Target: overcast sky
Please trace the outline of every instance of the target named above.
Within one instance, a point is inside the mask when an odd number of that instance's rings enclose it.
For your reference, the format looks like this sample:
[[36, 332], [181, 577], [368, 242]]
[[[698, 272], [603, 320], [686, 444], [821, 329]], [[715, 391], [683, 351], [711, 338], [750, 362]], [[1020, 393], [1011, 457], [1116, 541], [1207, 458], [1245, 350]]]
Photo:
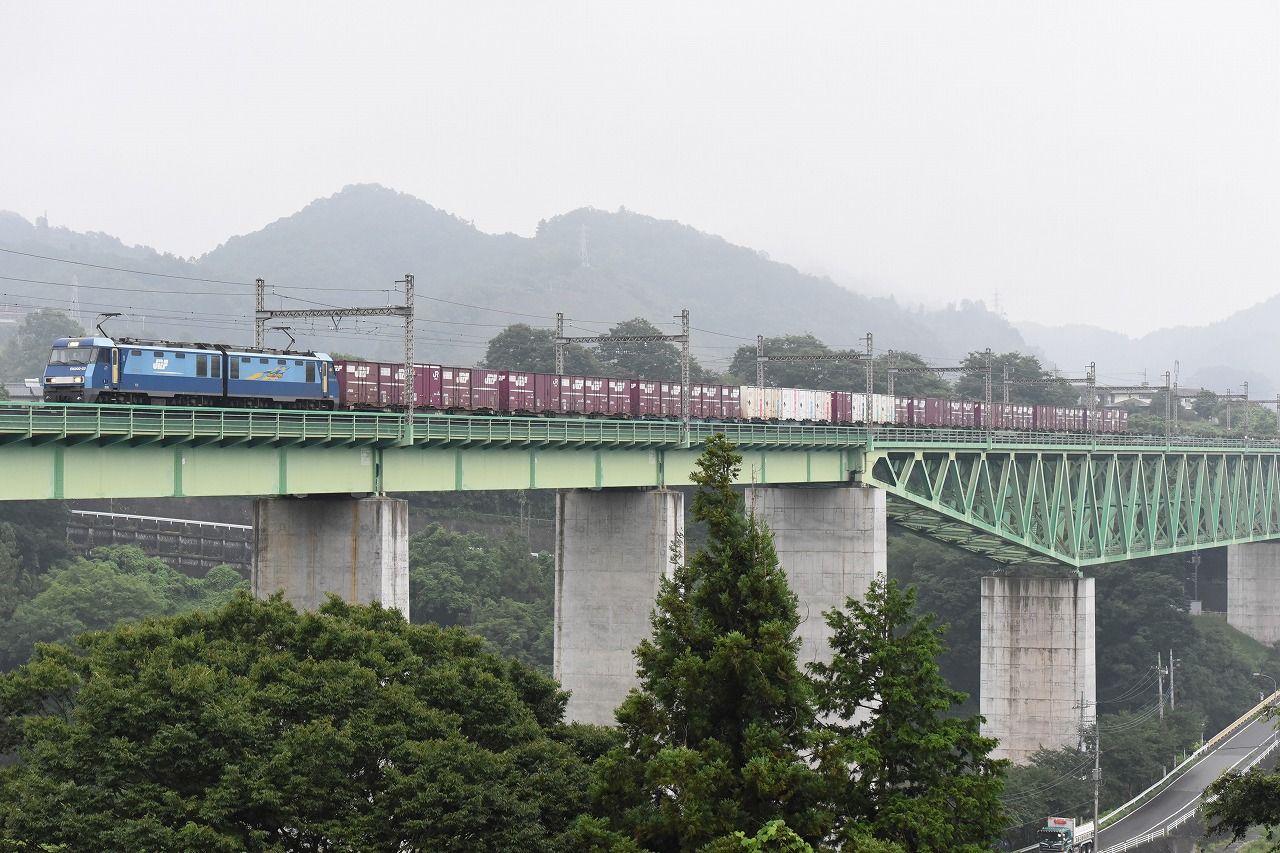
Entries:
[[538, 219], [587, 205], [674, 218], [862, 290], [932, 303], [998, 297], [1009, 318], [1051, 323], [1086, 322], [1129, 332], [1220, 318], [1280, 291], [1280, 5], [1275, 2], [973, 2], [695, 3], [687, 2], [333, 3], [7, 3], [0, 5], [0, 207], [80, 230], [98, 230], [183, 255], [197, 255], [355, 182], [377, 182], [414, 195], [490, 230], [532, 234]]

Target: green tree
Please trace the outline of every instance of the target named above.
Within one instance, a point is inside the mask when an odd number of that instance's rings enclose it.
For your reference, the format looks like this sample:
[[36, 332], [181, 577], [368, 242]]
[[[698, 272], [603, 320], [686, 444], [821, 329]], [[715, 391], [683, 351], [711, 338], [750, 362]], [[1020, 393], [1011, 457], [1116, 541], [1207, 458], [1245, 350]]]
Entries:
[[227, 566], [213, 567], [203, 579], [192, 578], [175, 571], [159, 559], [148, 557], [135, 546], [108, 546], [94, 550], [94, 559], [75, 559], [43, 575], [33, 596], [19, 600], [0, 627], [0, 668], [9, 669], [26, 661], [37, 643], [67, 641], [84, 631], [108, 629], [121, 623], [200, 608], [222, 606], [236, 589], [248, 586], [238, 572]]
[[[671, 342], [634, 342], [607, 340], [597, 345], [598, 360], [608, 376], [631, 377], [679, 382], [681, 375], [680, 347]], [[610, 329], [608, 335], [613, 338], [628, 336], [652, 336], [674, 333], [664, 332], [644, 318], [635, 318], [620, 323]], [[690, 377], [693, 382], [711, 381], [714, 377], [706, 371], [691, 356], [690, 361]]]
[[957, 384], [957, 394], [965, 399], [983, 400], [985, 391], [984, 386], [988, 363], [991, 367], [992, 399], [999, 401], [1002, 397], [1003, 370], [1007, 367], [1011, 384], [1009, 395], [1011, 403], [1031, 405], [1050, 405], [1073, 406], [1080, 404], [1080, 392], [1064, 381], [1056, 379], [1053, 373], [1044, 369], [1037, 357], [1014, 351], [988, 354], [984, 351], [972, 351], [961, 363], [967, 370]]
[[436, 851], [555, 851], [566, 849], [558, 838], [586, 807], [590, 767], [573, 751], [574, 739], [561, 720], [565, 696], [553, 682], [520, 664], [485, 651], [483, 641], [456, 629], [409, 625], [397, 611], [330, 601], [317, 613], [300, 614], [279, 598], [258, 603], [242, 592], [222, 609], [160, 619], [79, 637], [80, 653], [61, 645], [43, 646], [29, 665], [0, 678], [0, 750], [17, 758], [0, 772], [0, 846], [64, 844], [73, 849], [181, 851], [429, 850]]
[[1267, 826], [1265, 837], [1270, 842], [1276, 842], [1275, 826], [1280, 825], [1280, 772], [1254, 768], [1245, 772], [1229, 771], [1213, 782], [1205, 791], [1203, 813], [1209, 825], [1208, 835], [1231, 832], [1233, 840], [1240, 840], [1253, 826]]
[[83, 336], [85, 330], [61, 311], [50, 309], [40, 309], [25, 315], [14, 336], [0, 350], [0, 379], [17, 380], [42, 376], [47, 363], [51, 345], [56, 338]]
[[[490, 340], [482, 366], [494, 369], [505, 369], [547, 373], [555, 373], [555, 332], [550, 329], [532, 327], [523, 323], [509, 326]], [[568, 344], [565, 349], [564, 362], [565, 372], [569, 374], [586, 375], [599, 375], [604, 371], [593, 352], [577, 344]]]
[[742, 499], [733, 489], [742, 460], [721, 434], [709, 438], [691, 479], [700, 487], [693, 500], [692, 517], [706, 527], [706, 544], [662, 582], [653, 619], [653, 637], [642, 642], [636, 652], [641, 687], [632, 691], [616, 714], [627, 744], [608, 753], [596, 764], [595, 804], [614, 828], [643, 847], [658, 851], [692, 851], [741, 830], [754, 834], [771, 821], [782, 820], [807, 843], [815, 844], [827, 834], [831, 820], [823, 805], [821, 780], [802, 758], [812, 724], [811, 685], [796, 663], [798, 619], [795, 598], [788, 588], [767, 529], [745, 513]]
[[833, 661], [810, 665], [818, 680], [818, 708], [828, 716], [829, 735], [817, 753], [820, 765], [833, 784], [839, 832], [847, 837], [864, 823], [877, 838], [899, 844], [907, 851], [980, 851], [990, 849], [1006, 823], [1000, 801], [1007, 762], [989, 757], [997, 742], [978, 733], [981, 718], [948, 716], [967, 697], [947, 685], [936, 662], [943, 649], [942, 632], [931, 615], [914, 615], [915, 590], [899, 588], [895, 581], [875, 580], [862, 602], [850, 597], [844, 609], [825, 614], [832, 631]]
[[552, 652], [554, 569], [551, 554], [531, 555], [523, 539], [509, 537], [496, 540], [479, 534], [457, 533], [432, 524], [409, 539], [410, 607], [414, 622], [466, 627], [491, 641], [498, 650], [550, 673]]

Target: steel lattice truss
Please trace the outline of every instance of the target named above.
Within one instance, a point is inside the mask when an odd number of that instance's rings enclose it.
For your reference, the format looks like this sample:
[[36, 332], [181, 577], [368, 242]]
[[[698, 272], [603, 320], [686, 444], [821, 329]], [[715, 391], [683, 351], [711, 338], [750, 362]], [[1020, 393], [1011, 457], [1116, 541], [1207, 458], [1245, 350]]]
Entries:
[[1098, 450], [1028, 451], [992, 449], [967, 451], [877, 449], [868, 452], [862, 481], [888, 491], [888, 515], [905, 527], [1005, 563], [1066, 564], [1075, 568], [1238, 543], [1280, 538], [1280, 457], [1274, 452], [1116, 451]]

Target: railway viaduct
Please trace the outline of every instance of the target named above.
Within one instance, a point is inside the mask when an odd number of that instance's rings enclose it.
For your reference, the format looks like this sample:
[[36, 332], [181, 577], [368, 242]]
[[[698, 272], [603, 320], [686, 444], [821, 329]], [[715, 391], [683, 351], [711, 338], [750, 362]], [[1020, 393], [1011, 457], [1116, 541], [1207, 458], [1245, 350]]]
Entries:
[[655, 592], [682, 537], [683, 495], [702, 439], [722, 431], [742, 452], [749, 505], [773, 530], [780, 561], [801, 604], [801, 658], [811, 661], [826, 654], [825, 611], [863, 593], [873, 578], [886, 572], [887, 520], [990, 558], [1008, 569], [982, 580], [981, 710], [1003, 756], [1024, 761], [1035, 749], [1075, 743], [1083, 696], [1088, 724], [1095, 697], [1094, 582], [1082, 570], [1107, 563], [1227, 545], [1230, 622], [1266, 643], [1280, 635], [1280, 441], [868, 428], [789, 424], [691, 424], [688, 434], [672, 422], [419, 415], [410, 427], [395, 415], [0, 403], [0, 500], [239, 495], [256, 497], [253, 584], [259, 596], [279, 591], [299, 607], [316, 607], [328, 593], [408, 610], [407, 504], [391, 494], [418, 491], [557, 489], [555, 675], [572, 694], [568, 714], [575, 720], [605, 723], [635, 681], [632, 649], [647, 633]]

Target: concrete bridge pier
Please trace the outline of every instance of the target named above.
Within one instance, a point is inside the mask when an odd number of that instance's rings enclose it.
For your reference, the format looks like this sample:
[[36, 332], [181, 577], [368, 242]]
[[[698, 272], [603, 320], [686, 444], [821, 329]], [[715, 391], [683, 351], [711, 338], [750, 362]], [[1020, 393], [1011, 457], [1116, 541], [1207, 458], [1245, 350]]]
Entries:
[[830, 630], [823, 615], [826, 611], [844, 607], [847, 598], [863, 599], [873, 579], [886, 576], [887, 561], [886, 494], [883, 490], [856, 486], [815, 487], [756, 487], [747, 492], [748, 509], [771, 530], [779, 562], [798, 601], [801, 647], [797, 658], [800, 664], [831, 661]]
[[633, 649], [652, 633], [650, 619], [661, 579], [672, 574], [672, 546], [682, 540], [684, 512], [683, 494], [669, 490], [607, 489], [559, 491], [556, 506], [554, 675], [564, 689], [571, 692], [565, 715], [571, 721], [613, 726], [615, 711], [632, 688], [638, 686]]
[[1242, 632], [1265, 644], [1273, 644], [1280, 640], [1280, 542], [1259, 542], [1227, 546], [1227, 597], [1228, 623]]
[[1010, 759], [1017, 764], [1028, 763], [1035, 750], [1077, 746], [1082, 726], [1091, 727], [1096, 719], [1095, 599], [1093, 578], [1016, 576], [982, 577], [981, 590], [980, 710], [985, 720], [981, 734], [1000, 740], [993, 757]]
[[383, 496], [361, 498], [323, 495], [304, 498], [260, 498], [255, 501], [252, 582], [254, 595], [260, 599], [282, 590], [285, 599], [301, 610], [317, 610], [330, 592], [351, 603], [365, 604], [378, 601], [409, 616], [408, 556], [408, 518], [407, 501]]

